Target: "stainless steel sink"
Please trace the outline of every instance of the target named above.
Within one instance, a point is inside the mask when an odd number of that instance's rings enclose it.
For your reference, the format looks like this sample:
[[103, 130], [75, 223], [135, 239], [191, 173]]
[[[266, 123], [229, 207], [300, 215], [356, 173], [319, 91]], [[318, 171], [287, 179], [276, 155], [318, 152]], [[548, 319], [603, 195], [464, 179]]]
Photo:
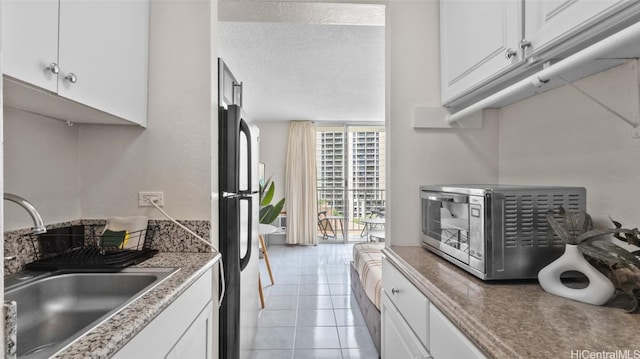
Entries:
[[[5, 300], [13, 300], [17, 302], [17, 358], [47, 358], [68, 345], [88, 331], [118, 312], [127, 305], [153, 288], [179, 269], [173, 268], [128, 268], [116, 273], [69, 273], [55, 272], [19, 280], [5, 288]], [[8, 279], [7, 284], [13, 282]]]

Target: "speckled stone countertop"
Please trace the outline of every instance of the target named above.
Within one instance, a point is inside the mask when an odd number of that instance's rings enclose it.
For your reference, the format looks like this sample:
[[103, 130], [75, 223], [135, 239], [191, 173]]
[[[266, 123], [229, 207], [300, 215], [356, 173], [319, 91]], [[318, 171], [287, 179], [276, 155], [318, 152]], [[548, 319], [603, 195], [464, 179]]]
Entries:
[[117, 314], [90, 331], [52, 358], [61, 359], [73, 359], [86, 358], [99, 359], [111, 357], [178, 297], [201, 275], [214, 265], [221, 257], [216, 253], [159, 253], [152, 258], [135, 267], [176, 267], [181, 269], [150, 291], [130, 304]]
[[621, 354], [627, 353], [629, 358], [640, 357], [640, 345], [637, 334], [640, 329], [640, 314], [627, 314], [622, 308], [589, 305], [549, 294], [543, 291], [537, 282], [516, 282], [504, 283], [484, 282], [422, 248], [418, 246], [389, 246], [382, 252], [412, 283], [489, 357], [510, 359], [519, 358], [607, 358], [611, 357], [622, 358]]

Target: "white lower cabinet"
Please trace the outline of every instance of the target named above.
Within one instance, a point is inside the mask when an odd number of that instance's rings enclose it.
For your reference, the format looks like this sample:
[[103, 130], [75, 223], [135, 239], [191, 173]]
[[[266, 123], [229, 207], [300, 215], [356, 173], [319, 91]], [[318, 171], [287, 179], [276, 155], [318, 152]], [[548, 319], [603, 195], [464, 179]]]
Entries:
[[412, 330], [425, 347], [429, 348], [428, 337], [428, 320], [429, 302], [425, 296], [402, 274], [388, 261], [385, 259], [382, 264], [382, 286], [384, 292], [397, 309]]
[[427, 359], [431, 357], [425, 347], [424, 347], [400, 314], [386, 294], [382, 296], [381, 336], [382, 340], [381, 345], [381, 358], [387, 358]]
[[486, 358], [484, 354], [437, 308], [393, 264], [383, 257], [382, 266], [382, 282], [381, 339], [381, 359], [405, 358], [410, 359], [443, 359], [462, 358], [466, 359], [481, 358]]
[[213, 346], [213, 325], [212, 321], [213, 309], [212, 299], [213, 287], [213, 274], [211, 268], [194, 282], [191, 286], [119, 351], [114, 355], [114, 359], [165, 358], [214, 359]]
[[396, 358], [421, 359], [432, 358], [429, 354], [429, 341], [428, 326], [429, 302], [425, 296], [385, 258], [382, 262], [382, 288], [381, 333], [381, 357], [392, 359]]
[[475, 358], [482, 359], [486, 358], [484, 355], [442, 312], [432, 305], [430, 307], [430, 315], [429, 328], [430, 334], [431, 352], [434, 358], [438, 359], [455, 358], [462, 358], [471, 359]]
[[210, 301], [208, 304], [176, 344], [173, 349], [169, 352], [165, 358], [170, 359], [195, 358], [212, 358], [212, 341], [213, 337], [212, 312], [213, 307]]

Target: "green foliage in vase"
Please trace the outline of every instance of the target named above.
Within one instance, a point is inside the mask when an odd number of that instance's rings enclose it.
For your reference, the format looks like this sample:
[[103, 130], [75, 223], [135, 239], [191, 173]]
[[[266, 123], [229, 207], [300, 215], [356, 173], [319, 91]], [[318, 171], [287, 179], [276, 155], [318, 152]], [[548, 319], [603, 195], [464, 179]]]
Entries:
[[285, 199], [283, 198], [274, 205], [271, 203], [273, 199], [275, 191], [275, 185], [273, 181], [269, 177], [263, 186], [261, 183], [259, 190], [260, 198], [259, 223], [265, 224], [269, 224], [273, 223], [280, 213], [284, 207]]
[[567, 244], [576, 245], [585, 240], [585, 234], [590, 232], [593, 228], [593, 222], [590, 215], [583, 211], [575, 212], [568, 212], [562, 207], [560, 207], [556, 210], [549, 210], [547, 213], [547, 218], [548, 222], [556, 234]]
[[550, 210], [547, 214], [548, 221], [553, 230], [565, 243], [577, 245], [580, 250], [595, 267], [612, 281], [618, 293], [622, 293], [632, 299], [632, 306], [626, 310], [630, 312], [637, 312], [640, 308], [640, 260], [635, 256], [640, 254], [640, 251], [631, 252], [602, 236], [611, 234], [617, 239], [636, 246], [640, 246], [640, 233], [637, 228], [631, 229], [622, 228], [620, 223], [611, 219], [616, 228], [593, 229], [593, 223], [590, 216], [585, 212], [567, 212], [561, 207], [556, 210]]

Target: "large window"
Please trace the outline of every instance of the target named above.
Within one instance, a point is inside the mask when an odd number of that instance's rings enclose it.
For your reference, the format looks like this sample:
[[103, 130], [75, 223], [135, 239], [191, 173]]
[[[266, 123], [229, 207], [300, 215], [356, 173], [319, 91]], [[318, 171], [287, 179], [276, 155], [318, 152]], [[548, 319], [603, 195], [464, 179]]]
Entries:
[[385, 133], [383, 127], [375, 126], [347, 126], [317, 127], [316, 138], [318, 205], [318, 212], [323, 213], [332, 220], [331, 227], [336, 233], [325, 237], [335, 240], [362, 240], [363, 226], [359, 220], [375, 214], [384, 214], [385, 200]]

